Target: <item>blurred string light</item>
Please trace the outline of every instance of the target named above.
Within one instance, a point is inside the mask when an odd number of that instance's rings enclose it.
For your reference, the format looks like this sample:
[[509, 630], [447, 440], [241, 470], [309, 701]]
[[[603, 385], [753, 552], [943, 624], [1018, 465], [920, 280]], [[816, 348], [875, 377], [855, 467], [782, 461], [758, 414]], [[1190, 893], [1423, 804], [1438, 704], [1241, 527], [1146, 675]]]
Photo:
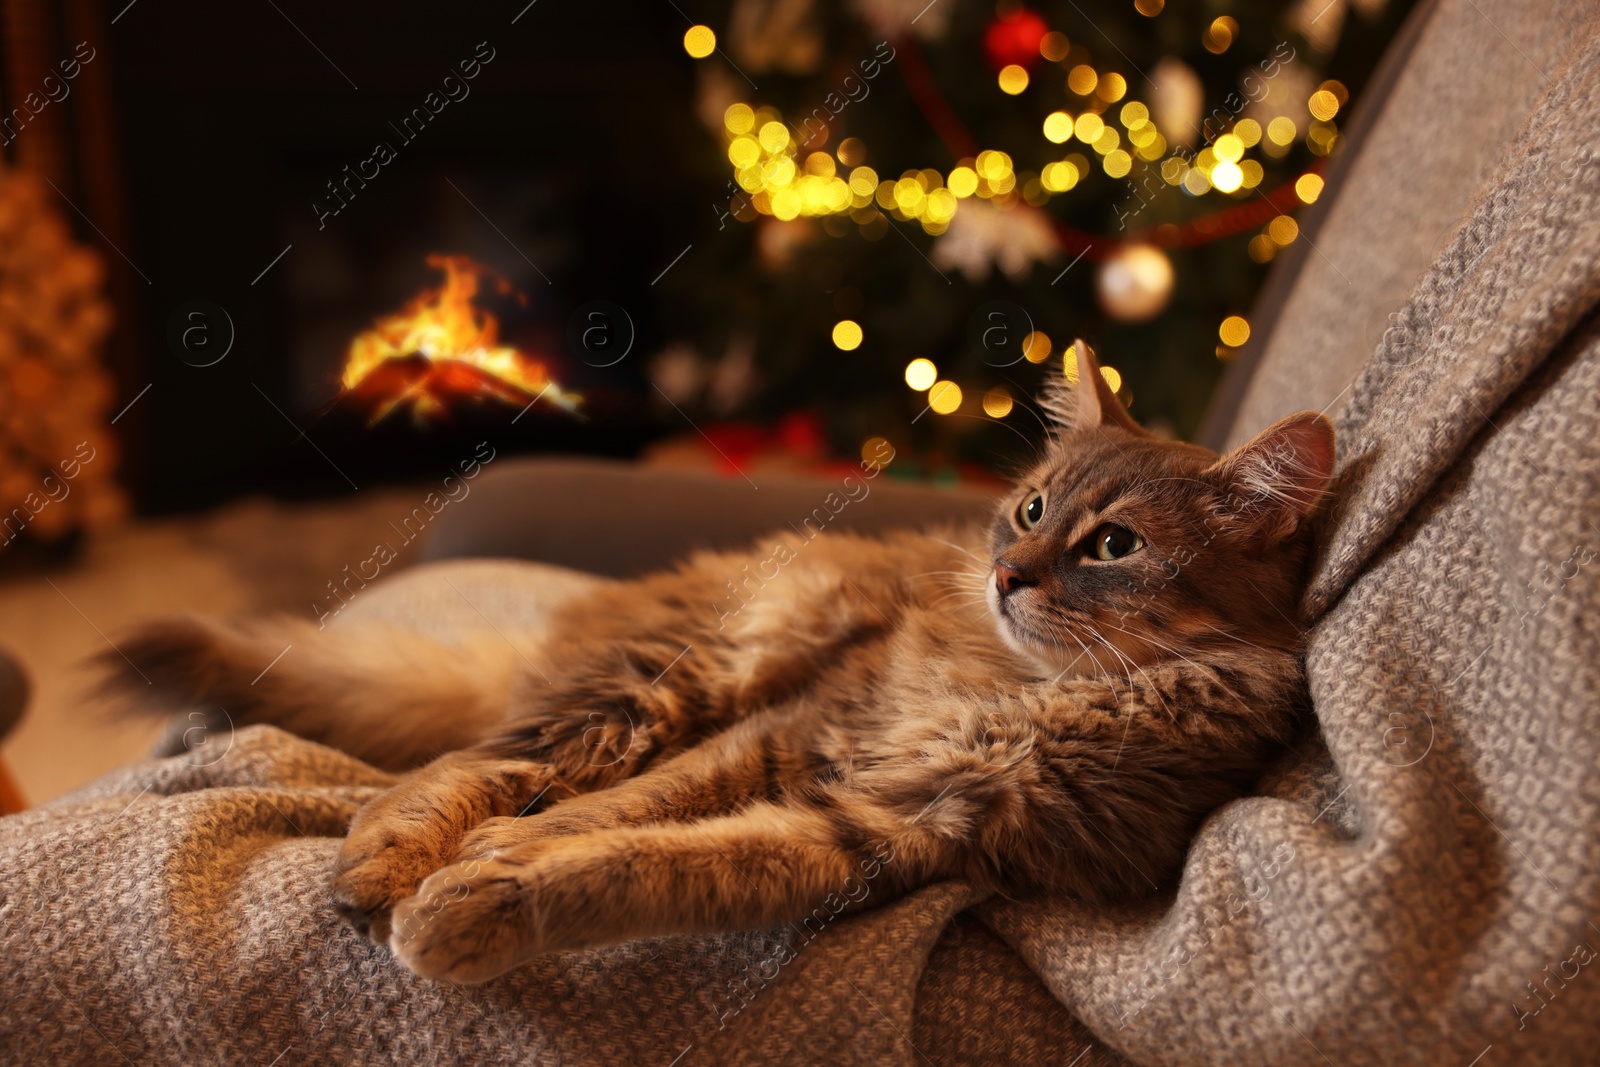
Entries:
[[833, 343], [842, 351], [851, 351], [859, 347], [863, 339], [863, 332], [858, 323], [848, 318], [835, 323], [831, 334]]
[[933, 362], [925, 358], [918, 358], [913, 360], [906, 366], [904, 375], [907, 385], [911, 388], [918, 391], [924, 391], [929, 389], [937, 379], [937, 367]]
[[[821, 146], [807, 151], [776, 109], [737, 102], [723, 115], [728, 158], [740, 191], [731, 199], [735, 217], [747, 222], [762, 214], [786, 221], [802, 217], [848, 216], [869, 238], [882, 234], [886, 218], [920, 224], [931, 236], [945, 232], [964, 198], [977, 196], [1006, 211], [1023, 202], [1037, 207], [1075, 188], [1098, 170], [1113, 180], [1127, 179], [1140, 164], [1154, 166], [1162, 180], [1196, 198], [1209, 194], [1246, 197], [1265, 179], [1265, 167], [1251, 152], [1278, 158], [1303, 137], [1312, 154], [1327, 155], [1340, 136], [1333, 120], [1349, 95], [1341, 83], [1326, 81], [1307, 100], [1307, 124], [1281, 114], [1263, 126], [1254, 118], [1243, 118], [1192, 156], [1174, 152], [1144, 101], [1125, 99], [1127, 82], [1121, 75], [1078, 63], [1068, 72], [1067, 91], [1086, 100], [1082, 107], [1057, 109], [1045, 117], [1039, 130], [1048, 145], [1083, 147], [1040, 163], [1038, 171], [1020, 169], [1010, 153], [990, 148], [958, 161], [946, 174], [931, 167], [884, 175], [868, 164], [868, 146], [857, 136], [842, 140], [833, 154], [825, 150], [828, 131], [821, 131]], [[1018, 94], [1028, 87], [1028, 74], [1013, 64], [1000, 71], [1002, 87]], [[1308, 204], [1320, 190], [1320, 178], [1308, 172], [1296, 188]], [[715, 46], [692, 31], [685, 38], [686, 50]], [[1218, 38], [1234, 22], [1224, 16], [1207, 32]], [[808, 141], [819, 141], [814, 128], [807, 127]], [[1047, 40], [1040, 49], [1061, 45]]]
[[[1048, 146], [1080, 147], [1022, 170], [1008, 152], [990, 148], [959, 160], [947, 173], [929, 167], [884, 175], [869, 165], [869, 148], [859, 137], [847, 137], [827, 152], [830, 130], [806, 126], [802, 145], [777, 109], [737, 101], [724, 114], [726, 153], [740, 191], [730, 199], [734, 217], [749, 223], [761, 214], [785, 221], [804, 217], [847, 217], [870, 239], [886, 233], [887, 219], [917, 222], [931, 236], [946, 232], [962, 201], [976, 196], [1005, 211], [1024, 203], [1040, 207], [1055, 196], [1069, 193], [1099, 170], [1112, 180], [1127, 179], [1137, 165], [1151, 166], [1163, 182], [1193, 196], [1248, 197], [1265, 179], [1265, 166], [1252, 153], [1280, 160], [1302, 139], [1312, 155], [1326, 156], [1336, 149], [1340, 134], [1335, 120], [1349, 100], [1348, 89], [1338, 81], [1326, 80], [1308, 96], [1302, 121], [1281, 113], [1263, 125], [1254, 118], [1240, 118], [1191, 155], [1174, 151], [1144, 101], [1125, 99], [1129, 84], [1123, 75], [1080, 61], [1084, 52], [1060, 32], [1049, 32], [1038, 45], [1042, 58], [1067, 68], [1064, 89], [1075, 101], [1046, 115], [1039, 130]], [[953, 414], [963, 403], [959, 384], [937, 378], [937, 368], [927, 359], [914, 359], [904, 369], [908, 387], [927, 392], [930, 409], [941, 414]], [[1299, 237], [1295, 219], [1280, 213], [1247, 243], [1250, 258], [1264, 264]], [[1238, 21], [1221, 15], [1203, 29], [1201, 43], [1216, 55], [1227, 51], [1240, 36]], [[697, 60], [711, 56], [718, 48], [714, 31], [698, 24], [684, 33], [684, 50]], [[996, 75], [999, 91], [1014, 96], [1025, 92], [1033, 81], [1025, 67], [1011, 63]], [[1314, 204], [1324, 189], [1323, 177], [1311, 170], [1294, 181], [1294, 192], [1301, 204]], [[846, 352], [863, 343], [859, 324], [842, 319], [832, 329], [833, 344]], [[982, 395], [984, 412], [999, 419], [1014, 409], [1009, 394], [998, 386]], [[1227, 351], [1245, 343], [1249, 324], [1232, 315], [1219, 330]], [[1024, 355], [1034, 363], [1050, 359], [1051, 339], [1037, 332], [1024, 341]], [[1165, 0], [1134, 0], [1137, 12], [1152, 19], [1162, 12]], [[1107, 383], [1127, 402], [1119, 373], [1106, 366]], [[1076, 381], [1075, 357], [1070, 348], [1062, 355], [1066, 377]]]
[[1002, 386], [996, 386], [988, 391], [983, 398], [982, 405], [986, 414], [993, 418], [1003, 418], [1010, 413], [1013, 407], [1013, 401], [1008, 390]]
[[1029, 82], [1029, 74], [1024, 67], [1014, 64], [1009, 64], [1002, 68], [998, 75], [998, 84], [1001, 91], [1009, 95], [1018, 95], [1027, 89]]
[[929, 405], [934, 412], [946, 415], [954, 413], [960, 408], [963, 398], [962, 390], [955, 382], [943, 380], [935, 383], [928, 391]]
[[1219, 327], [1219, 337], [1222, 343], [1232, 348], [1242, 347], [1250, 338], [1250, 328], [1247, 320], [1241, 316], [1235, 315], [1230, 315], [1222, 321]]
[[684, 34], [683, 43], [685, 50], [692, 58], [701, 59], [710, 55], [716, 50], [716, 35], [708, 26], [697, 24], [689, 28]]

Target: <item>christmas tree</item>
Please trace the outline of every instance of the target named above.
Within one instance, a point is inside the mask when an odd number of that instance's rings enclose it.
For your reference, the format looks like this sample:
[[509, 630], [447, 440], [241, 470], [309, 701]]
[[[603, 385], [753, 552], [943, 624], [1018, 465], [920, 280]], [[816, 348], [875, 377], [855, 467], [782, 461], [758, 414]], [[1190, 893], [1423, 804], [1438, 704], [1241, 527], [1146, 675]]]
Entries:
[[806, 0], [735, 0], [685, 34], [684, 49], [698, 62], [698, 110], [709, 137], [691, 150], [714, 189], [717, 233], [709, 251], [670, 276], [665, 311], [669, 331], [683, 340], [655, 356], [650, 374], [671, 402], [712, 419], [772, 420], [808, 411], [835, 452], [848, 455], [881, 437], [895, 445], [897, 473], [952, 473], [964, 460], [988, 467], [1022, 453], [1040, 428], [1027, 401], [1048, 374], [1076, 375], [1069, 345], [1079, 335], [1095, 349], [1114, 388], [1144, 423], [1191, 435], [1224, 362], [1249, 340], [1248, 309], [1271, 260], [1300, 237], [1296, 212], [1317, 199], [1353, 100], [1409, 5], [1378, 0], [1301, 0], [1293, 4], [1143, 1], [990, 6], [951, 0], [860, 0], [833, 6]]

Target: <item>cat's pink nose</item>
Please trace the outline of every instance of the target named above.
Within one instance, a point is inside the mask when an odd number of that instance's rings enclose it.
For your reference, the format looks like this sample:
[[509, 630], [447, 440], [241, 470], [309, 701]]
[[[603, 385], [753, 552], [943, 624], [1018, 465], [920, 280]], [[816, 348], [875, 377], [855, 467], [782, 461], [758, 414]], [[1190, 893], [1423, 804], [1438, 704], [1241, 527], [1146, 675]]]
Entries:
[[1006, 595], [1018, 588], [1036, 583], [1004, 561], [997, 561], [994, 568], [997, 589], [1002, 596]]

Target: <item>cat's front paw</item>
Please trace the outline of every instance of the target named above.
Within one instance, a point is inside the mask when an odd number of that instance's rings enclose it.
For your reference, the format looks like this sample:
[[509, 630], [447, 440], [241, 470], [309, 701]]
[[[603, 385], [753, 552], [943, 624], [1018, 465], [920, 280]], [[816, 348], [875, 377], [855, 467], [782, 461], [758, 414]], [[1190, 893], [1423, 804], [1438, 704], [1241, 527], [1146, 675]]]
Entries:
[[423, 977], [473, 984], [488, 981], [531, 959], [543, 949], [537, 942], [533, 892], [526, 879], [527, 867], [490, 860], [469, 859], [434, 873], [421, 884], [415, 895], [399, 902], [393, 909], [389, 946], [397, 958], [410, 970]]
[[445, 841], [433, 840], [426, 827], [419, 836], [414, 828], [397, 826], [385, 820], [373, 820], [363, 825], [359, 817], [338, 853], [331, 890], [335, 908], [361, 933], [380, 945], [389, 942], [392, 908], [415, 893], [424, 879], [444, 865]]

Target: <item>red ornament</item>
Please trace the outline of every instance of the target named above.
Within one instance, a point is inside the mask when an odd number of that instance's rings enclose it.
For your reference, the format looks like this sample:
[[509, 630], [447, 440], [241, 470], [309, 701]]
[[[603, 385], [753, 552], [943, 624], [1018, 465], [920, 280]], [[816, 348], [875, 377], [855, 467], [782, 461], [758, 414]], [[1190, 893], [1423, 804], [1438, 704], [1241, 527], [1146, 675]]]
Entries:
[[1043, 18], [1031, 10], [1020, 8], [1012, 12], [997, 17], [987, 28], [984, 41], [987, 57], [996, 70], [1012, 64], [1031, 70], [1041, 59], [1039, 48], [1042, 40], [1050, 29]]

